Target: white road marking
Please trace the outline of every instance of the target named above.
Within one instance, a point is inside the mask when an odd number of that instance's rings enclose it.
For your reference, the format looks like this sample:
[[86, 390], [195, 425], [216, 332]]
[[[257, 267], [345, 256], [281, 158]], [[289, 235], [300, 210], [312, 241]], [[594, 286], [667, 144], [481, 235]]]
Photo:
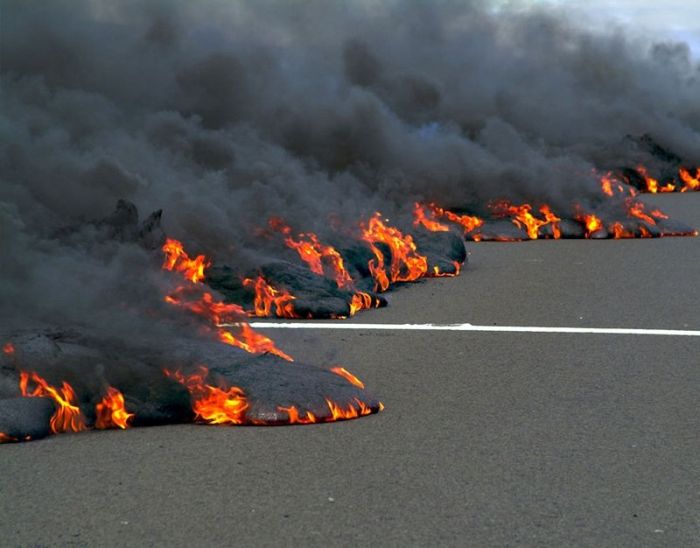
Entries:
[[700, 331], [695, 330], [617, 328], [567, 327], [513, 326], [487, 325], [475, 325], [467, 323], [455, 324], [388, 324], [329, 322], [311, 322], [307, 321], [289, 322], [259, 321], [250, 323], [251, 327], [258, 329], [315, 329], [340, 330], [421, 331], [493, 332], [532, 333], [592, 334], [607, 335], [640, 335], [663, 336], [683, 336], [700, 337]]

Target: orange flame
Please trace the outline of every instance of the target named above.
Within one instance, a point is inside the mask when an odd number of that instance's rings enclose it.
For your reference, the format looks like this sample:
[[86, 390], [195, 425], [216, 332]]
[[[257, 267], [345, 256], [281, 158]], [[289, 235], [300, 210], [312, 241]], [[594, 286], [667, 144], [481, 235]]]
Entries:
[[298, 240], [291, 237], [291, 228], [283, 223], [281, 218], [273, 218], [268, 222], [271, 228], [280, 232], [286, 236], [285, 244], [296, 251], [301, 259], [306, 263], [311, 271], [321, 276], [325, 275], [324, 264], [332, 271], [332, 276], [339, 288], [349, 289], [353, 287], [353, 281], [345, 267], [343, 257], [334, 247], [322, 244], [315, 233], [303, 233], [298, 235]]
[[353, 398], [353, 402], [349, 403], [346, 408], [341, 407], [340, 405], [328, 399], [326, 401], [332, 416], [332, 421], [353, 419], [362, 416], [368, 415], [372, 413], [371, 408], [367, 406], [364, 402], [357, 398]]
[[413, 224], [416, 228], [422, 226], [426, 229], [433, 232], [445, 232], [449, 231], [449, 227], [433, 219], [427, 218], [425, 207], [417, 201], [414, 205], [414, 219]]
[[2, 348], [3, 353], [4, 353], [8, 355], [13, 354], [15, 353], [15, 349], [14, 345], [10, 342], [5, 343]]
[[[425, 275], [428, 270], [427, 257], [418, 254], [416, 246], [411, 235], [404, 235], [395, 227], [387, 226], [382, 222], [380, 213], [376, 212], [369, 222], [362, 224], [362, 239], [368, 243], [375, 257], [369, 263], [369, 268], [375, 283], [377, 290], [385, 291], [391, 283], [415, 281]], [[384, 243], [391, 250], [391, 263], [387, 272], [384, 255], [375, 244]]]
[[613, 239], [635, 238], [635, 234], [630, 231], [625, 229], [623, 225], [619, 222], [615, 222], [610, 225], [609, 230], [613, 235]]
[[[250, 353], [271, 353], [289, 361], [294, 361], [291, 357], [277, 348], [272, 340], [254, 330], [246, 323], [239, 320], [246, 315], [242, 307], [236, 304], [215, 301], [211, 293], [202, 292], [196, 300], [189, 299], [192, 292], [182, 285], [172, 294], [165, 297], [165, 302], [182, 307], [197, 315], [205, 318], [216, 332], [218, 339], [223, 343], [240, 348]], [[204, 280], [204, 269], [211, 263], [203, 256], [198, 256], [194, 261], [190, 260], [182, 245], [179, 241], [169, 239], [162, 249], [167, 256], [162, 268], [180, 272], [193, 284]], [[230, 329], [224, 329], [223, 323], [233, 323], [240, 331], [235, 336]]]
[[163, 268], [170, 271], [176, 271], [183, 274], [185, 278], [194, 283], [202, 281], [205, 277], [204, 270], [210, 266], [210, 261], [206, 259], [204, 255], [199, 255], [192, 260], [185, 251], [182, 243], [177, 240], [168, 238], [162, 248], [162, 250], [165, 254], [165, 259], [163, 264]]
[[356, 292], [353, 296], [350, 303], [350, 316], [352, 316], [359, 311], [372, 308], [378, 308], [381, 303], [378, 299], [369, 294], [365, 292]]
[[443, 217], [456, 224], [458, 224], [463, 227], [465, 233], [471, 232], [482, 226], [484, 224], [484, 220], [476, 216], [464, 215], [460, 215], [444, 209], [432, 203], [428, 205], [435, 216]]
[[126, 412], [124, 395], [118, 389], [109, 386], [106, 394], [100, 402], [96, 404], [96, 418], [95, 427], [98, 429], [108, 429], [113, 428], [126, 429], [133, 418], [134, 414]]
[[[644, 204], [639, 201], [627, 203], [628, 207], [627, 213], [630, 217], [634, 217], [644, 221], [652, 225], [656, 225], [656, 221], [650, 215], [646, 214]], [[654, 211], [658, 213], [662, 213], [660, 211], [656, 210]]]
[[457, 261], [453, 261], [452, 263], [454, 267], [454, 272], [444, 272], [440, 270], [439, 266], [435, 265], [431, 273], [431, 277], [455, 277], [460, 274], [462, 265]]
[[526, 230], [529, 239], [533, 240], [538, 239], [540, 228], [547, 225], [551, 225], [553, 238], [558, 239], [561, 235], [558, 223], [561, 219], [552, 212], [551, 208], [547, 205], [541, 205], [540, 212], [546, 217], [543, 219], [536, 218], [531, 212], [533, 207], [529, 204], [523, 204], [518, 206], [510, 204], [508, 201], [499, 201], [490, 206], [496, 216], [504, 217], [510, 216], [513, 223], [518, 227]]
[[644, 179], [646, 186], [646, 191], [650, 193], [667, 192], [675, 192], [675, 185], [672, 183], [668, 183], [665, 185], [660, 185], [658, 180], [650, 176], [647, 169], [643, 166], [639, 165], [636, 169], [640, 176]]
[[696, 168], [695, 176], [689, 170], [684, 168], [680, 168], [679, 175], [684, 185], [680, 192], [695, 191], [700, 191], [700, 168]]
[[8, 435], [2, 432], [0, 432], [0, 444], [7, 443], [17, 442], [19, 440], [16, 438]]
[[228, 424], [235, 425], [244, 424], [246, 420], [245, 415], [249, 405], [242, 388], [234, 386], [214, 386], [207, 383], [208, 369], [200, 365], [198, 372], [186, 376], [179, 371], [164, 370], [165, 375], [181, 383], [190, 393], [192, 400], [192, 408], [195, 414], [195, 420], [209, 424]]
[[585, 237], [588, 238], [594, 233], [604, 228], [604, 226], [600, 218], [593, 214], [577, 214], [576, 219], [583, 223], [585, 227]]
[[349, 382], [354, 385], [364, 390], [365, 386], [357, 377], [341, 366], [337, 366], [330, 369], [330, 371], [344, 378]]
[[[206, 318], [213, 327], [219, 340], [224, 343], [241, 349], [251, 353], [270, 353], [289, 361], [293, 361], [292, 357], [277, 348], [272, 340], [251, 328], [249, 324], [239, 320], [246, 315], [244, 309], [235, 303], [224, 303], [220, 301], [215, 301], [210, 293], [204, 292], [198, 300], [190, 301], [182, 299], [188, 296], [184, 288], [179, 288], [177, 292], [165, 298], [167, 302], [184, 308], [195, 314]], [[229, 327], [237, 327], [240, 331], [234, 335]]]
[[289, 407], [285, 407], [279, 406], [277, 408], [279, 411], [286, 412], [288, 416], [288, 420], [289, 424], [308, 424], [317, 423], [318, 421], [317, 417], [312, 413], [310, 411], [306, 411], [305, 415], [300, 415], [298, 409], [293, 405]]
[[255, 293], [254, 302], [254, 310], [249, 315], [261, 317], [270, 317], [273, 313], [274, 306], [274, 315], [280, 318], [296, 318], [300, 317], [295, 313], [293, 302], [295, 297], [285, 290], [278, 290], [268, 283], [262, 276], [258, 276], [255, 280], [248, 278], [242, 281], [245, 287], [253, 288]]
[[[56, 411], [50, 421], [51, 433], [78, 432], [88, 429], [79, 407], [76, 404], [76, 395], [71, 385], [64, 381], [60, 389], [55, 388], [36, 373], [21, 371], [19, 384], [22, 397], [47, 397], [52, 399], [57, 406]], [[29, 388], [30, 381], [36, 385], [30, 392]]]

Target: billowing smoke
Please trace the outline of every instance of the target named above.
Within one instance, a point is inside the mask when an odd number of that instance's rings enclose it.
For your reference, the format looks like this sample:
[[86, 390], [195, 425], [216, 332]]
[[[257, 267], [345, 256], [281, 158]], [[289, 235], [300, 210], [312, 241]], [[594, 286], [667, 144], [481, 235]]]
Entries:
[[[490, 2], [121, 2], [68, 0], [8, 2], [2, 7], [0, 146], [0, 320], [6, 329], [35, 325], [59, 328], [101, 329], [114, 339], [152, 345], [165, 344], [166, 334], [190, 332], [185, 319], [176, 319], [162, 299], [172, 281], [159, 270], [157, 215], [143, 222], [148, 213], [163, 209], [163, 229], [192, 248], [229, 264], [256, 266], [261, 257], [283, 252], [257, 233], [271, 215], [281, 216], [296, 229], [327, 233], [331, 225], [350, 227], [377, 210], [391, 216], [402, 216], [415, 200], [432, 200], [448, 206], [474, 205], [505, 196], [515, 201], [546, 200], [565, 209], [599, 191], [592, 170], [651, 161], [647, 150], [628, 136], [648, 135], [689, 162], [700, 163], [700, 70], [684, 44], [640, 42], [613, 28], [597, 33], [581, 30], [561, 11], [492, 9]], [[120, 198], [139, 206], [140, 219], [126, 202], [113, 214]]]

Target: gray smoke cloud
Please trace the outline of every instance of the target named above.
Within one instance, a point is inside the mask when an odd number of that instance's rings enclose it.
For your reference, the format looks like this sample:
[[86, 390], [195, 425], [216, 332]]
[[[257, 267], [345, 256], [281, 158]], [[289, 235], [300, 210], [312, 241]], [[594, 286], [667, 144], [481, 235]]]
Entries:
[[[84, 222], [109, 216], [118, 198], [130, 200], [145, 214], [163, 208], [164, 229], [192, 249], [231, 264], [255, 264], [259, 256], [284, 252], [255, 234], [271, 215], [281, 215], [298, 230], [329, 231], [329, 215], [348, 228], [377, 209], [391, 216], [404, 214], [416, 198], [453, 206], [481, 204], [501, 196], [517, 202], [545, 200], [564, 210], [599, 193], [592, 171], [650, 159], [624, 136], [647, 134], [691, 163], [700, 163], [700, 72], [683, 43], [638, 42], [617, 30], [596, 33], [578, 28], [562, 11], [491, 9], [488, 2], [345, 2], [305, 1], [119, 2], [74, 0], [6, 2], [2, 4], [0, 146], [0, 321], [8, 328], [31, 322], [55, 326], [105, 326], [113, 337], [157, 338], [175, 325], [153, 319], [173, 316], [161, 299], [173, 281], [158, 269], [159, 258], [141, 245], [104, 236], [104, 231]], [[55, 238], [66, 226], [82, 226], [67, 237]]]

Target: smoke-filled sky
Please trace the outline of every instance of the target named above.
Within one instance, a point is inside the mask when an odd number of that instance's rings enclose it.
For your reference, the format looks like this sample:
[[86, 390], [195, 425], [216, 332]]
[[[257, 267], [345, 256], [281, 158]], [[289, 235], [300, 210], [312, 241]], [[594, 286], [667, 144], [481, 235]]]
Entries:
[[561, 9], [502, 8], [495, 14], [492, 3], [481, 1], [397, 2], [257, 1], [157, 1], [59, 0], [51, 2], [27, 0], [3, 4], [1, 21], [0, 196], [0, 253], [9, 260], [0, 271], [0, 318], [5, 326], [31, 319], [51, 324], [111, 325], [118, 336], [149, 324], [161, 301], [163, 285], [153, 253], [128, 238], [120, 238], [85, 221], [106, 217], [121, 197], [135, 203], [143, 214], [162, 207], [164, 230], [193, 248], [226, 263], [251, 265], [277, 252], [255, 232], [272, 215], [283, 216], [297, 230], [315, 230], [325, 238], [353, 232], [359, 219], [379, 209], [393, 218], [422, 198], [455, 207], [477, 206], [494, 197], [551, 202], [563, 211], [600, 193], [592, 170], [632, 164], [645, 157], [626, 137], [648, 134], [689, 161], [700, 162], [700, 68], [682, 44], [629, 35], [615, 26], [598, 25], [594, 32]]

